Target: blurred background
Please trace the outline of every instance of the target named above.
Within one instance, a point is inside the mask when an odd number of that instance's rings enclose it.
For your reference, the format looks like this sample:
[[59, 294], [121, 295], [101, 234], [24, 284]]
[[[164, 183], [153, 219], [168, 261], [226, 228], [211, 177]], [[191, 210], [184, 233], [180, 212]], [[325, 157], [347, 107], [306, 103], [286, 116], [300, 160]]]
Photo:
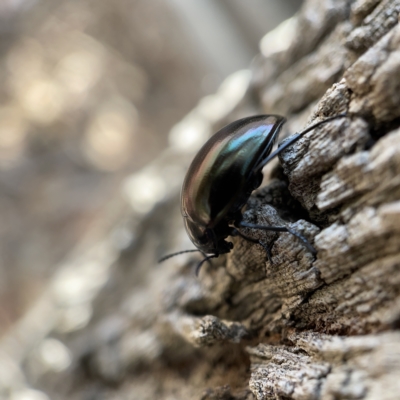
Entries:
[[0, 0], [0, 299], [0, 336], [19, 319], [41, 294], [60, 263], [90, 232], [94, 232], [105, 217], [107, 207], [120, 192], [120, 184], [125, 177], [143, 167], [168, 146], [168, 133], [173, 126], [194, 107], [202, 96], [215, 92], [225, 77], [238, 70], [248, 67], [259, 50], [260, 39], [282, 21], [294, 14], [301, 4], [299, 0], [59, 0]]

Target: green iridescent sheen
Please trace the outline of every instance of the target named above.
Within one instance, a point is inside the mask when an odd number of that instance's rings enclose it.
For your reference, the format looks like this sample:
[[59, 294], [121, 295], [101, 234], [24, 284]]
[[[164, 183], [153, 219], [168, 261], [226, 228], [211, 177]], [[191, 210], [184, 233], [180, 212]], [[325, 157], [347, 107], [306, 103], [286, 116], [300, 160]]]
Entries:
[[263, 115], [243, 119], [230, 124], [211, 137], [199, 151], [188, 170], [183, 184], [181, 196], [181, 208], [188, 234], [195, 245], [201, 248], [200, 241], [206, 230], [214, 230], [221, 222], [225, 222], [243, 207], [251, 193], [260, 183], [261, 172], [257, 167], [270, 153], [275, 140], [285, 119], [275, 115]]

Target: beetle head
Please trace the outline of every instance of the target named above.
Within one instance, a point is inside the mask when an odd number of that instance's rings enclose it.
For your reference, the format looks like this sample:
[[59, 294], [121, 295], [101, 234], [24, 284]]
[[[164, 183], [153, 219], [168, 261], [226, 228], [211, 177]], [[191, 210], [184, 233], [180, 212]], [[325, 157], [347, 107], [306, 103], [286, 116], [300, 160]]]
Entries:
[[188, 218], [184, 218], [184, 224], [188, 235], [191, 240], [196, 247], [202, 252], [206, 254], [213, 254], [217, 255], [222, 254], [229, 253], [232, 248], [233, 248], [233, 244], [224, 240], [227, 234], [223, 235], [222, 239], [218, 239], [218, 236], [215, 229], [205, 227], [197, 223], [195, 223]]

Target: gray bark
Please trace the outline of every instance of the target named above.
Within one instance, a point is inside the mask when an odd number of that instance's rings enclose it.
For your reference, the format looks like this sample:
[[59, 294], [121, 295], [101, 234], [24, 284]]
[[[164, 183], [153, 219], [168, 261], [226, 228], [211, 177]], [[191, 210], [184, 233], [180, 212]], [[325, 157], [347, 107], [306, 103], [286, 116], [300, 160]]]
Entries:
[[[400, 186], [400, 31], [398, 23], [399, 0], [308, 0], [292, 24], [295, 33], [283, 51], [269, 51], [267, 38], [263, 44], [268, 54], [260, 55], [251, 72], [251, 81], [244, 95], [239, 94], [246, 75], [236, 75], [214, 96], [204, 100], [173, 132], [177, 144], [129, 182], [131, 205], [113, 232], [93, 249], [65, 265], [42, 300], [2, 343], [3, 365], [9, 365], [8, 372], [15, 371], [13, 383], [1, 383], [3, 393], [14, 393], [30, 384], [57, 399], [320, 399], [399, 399], [400, 384]], [[316, 260], [299, 241], [289, 234], [249, 230], [243, 232], [272, 246], [272, 265], [261, 246], [233, 237], [234, 251], [203, 266], [198, 279], [194, 274], [198, 256], [183, 255], [157, 266], [157, 255], [192, 247], [184, 234], [178, 208], [179, 185], [194, 151], [179, 148], [179, 133], [189, 126], [204, 135], [239, 116], [262, 112], [286, 115], [289, 121], [285, 134], [296, 132], [313, 122], [345, 111], [352, 114], [351, 118], [336, 120], [308, 134], [265, 169], [266, 185], [252, 196], [243, 215], [246, 221], [261, 224], [286, 225], [305, 235], [318, 251]], [[141, 178], [161, 189], [147, 201], [145, 213], [136, 191]], [[71, 318], [84, 305], [95, 310], [90, 323], [84, 327], [71, 323]], [[46, 346], [73, 361], [67, 369], [43, 356]], [[134, 240], [123, 251], [114, 244], [117, 232], [131, 232]], [[74, 292], [69, 293], [64, 281], [80, 270]], [[16, 336], [22, 338], [18, 349], [12, 342]]]

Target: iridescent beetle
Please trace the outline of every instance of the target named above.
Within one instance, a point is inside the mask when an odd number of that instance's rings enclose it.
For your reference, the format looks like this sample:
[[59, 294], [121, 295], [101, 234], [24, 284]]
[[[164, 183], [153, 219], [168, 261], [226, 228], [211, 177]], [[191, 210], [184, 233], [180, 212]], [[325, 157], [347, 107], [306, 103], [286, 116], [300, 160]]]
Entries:
[[247, 202], [252, 192], [262, 184], [262, 170], [265, 165], [284, 150], [292, 145], [308, 132], [334, 119], [346, 117], [346, 114], [340, 114], [323, 120], [312, 125], [301, 132], [294, 135], [281, 145], [271, 154], [274, 143], [278, 137], [282, 126], [286, 121], [284, 117], [277, 115], [261, 115], [244, 118], [236, 121], [226, 126], [212, 136], [203, 146], [193, 160], [187, 172], [183, 185], [181, 195], [181, 210], [186, 230], [191, 240], [197, 249], [178, 252], [163, 257], [160, 262], [179, 254], [200, 251], [206, 256], [197, 266], [196, 275], [204, 262], [221, 254], [229, 253], [234, 244], [225, 240], [228, 236], [240, 236], [247, 240], [258, 243], [266, 249], [268, 257], [271, 261], [270, 249], [257, 240], [251, 238], [238, 231], [242, 227], [280, 232], [288, 232], [300, 239], [308, 250], [315, 255], [316, 251], [310, 243], [301, 234], [284, 226], [265, 226], [242, 222], [242, 208]]

